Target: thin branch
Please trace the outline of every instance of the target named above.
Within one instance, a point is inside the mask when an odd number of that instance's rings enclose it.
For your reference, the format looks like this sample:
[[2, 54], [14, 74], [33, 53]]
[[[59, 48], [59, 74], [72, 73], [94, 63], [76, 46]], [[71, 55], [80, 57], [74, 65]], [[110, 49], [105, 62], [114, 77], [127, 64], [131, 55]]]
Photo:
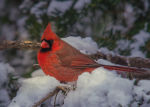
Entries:
[[43, 98], [32, 106], [33, 107], [37, 107], [50, 98], [57, 94], [60, 90], [64, 92], [67, 92], [67, 89], [70, 87], [62, 86], [57, 86], [54, 90], [54, 91], [49, 93]]
[[12, 48], [23, 49], [29, 49], [36, 50], [40, 48], [40, 43], [29, 41], [5, 41], [7, 40], [0, 42], [0, 50], [8, 49]]
[[58, 93], [58, 91], [55, 96], [54, 105], [54, 107], [56, 107], [56, 101]]

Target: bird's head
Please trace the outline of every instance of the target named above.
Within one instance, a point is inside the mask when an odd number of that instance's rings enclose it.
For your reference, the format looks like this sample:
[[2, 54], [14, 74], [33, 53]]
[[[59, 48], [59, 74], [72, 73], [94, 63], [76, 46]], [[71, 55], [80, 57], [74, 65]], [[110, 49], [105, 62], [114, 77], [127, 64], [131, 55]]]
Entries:
[[39, 51], [43, 52], [54, 51], [60, 48], [60, 43], [61, 45], [60, 41], [61, 42], [60, 38], [52, 31], [50, 23], [49, 23], [46, 28], [42, 36], [41, 41], [41, 50]]

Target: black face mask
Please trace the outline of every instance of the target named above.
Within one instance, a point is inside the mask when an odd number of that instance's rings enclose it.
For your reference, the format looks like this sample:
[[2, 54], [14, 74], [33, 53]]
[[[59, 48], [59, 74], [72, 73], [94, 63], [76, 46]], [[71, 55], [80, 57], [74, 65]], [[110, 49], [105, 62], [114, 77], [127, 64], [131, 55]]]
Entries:
[[41, 48], [40, 51], [43, 52], [51, 51], [53, 43], [54, 40], [47, 40], [43, 39], [42, 42], [44, 40], [45, 41], [49, 44], [49, 48]]

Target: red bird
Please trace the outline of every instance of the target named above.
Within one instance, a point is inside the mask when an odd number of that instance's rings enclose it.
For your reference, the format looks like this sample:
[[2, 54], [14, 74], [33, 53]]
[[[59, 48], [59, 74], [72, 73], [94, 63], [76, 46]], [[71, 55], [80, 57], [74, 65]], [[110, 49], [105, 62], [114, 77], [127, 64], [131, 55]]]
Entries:
[[42, 36], [41, 41], [41, 48], [38, 53], [38, 61], [40, 66], [44, 72], [46, 74], [54, 77], [58, 80], [62, 82], [70, 82], [75, 81], [79, 78], [77, 77], [84, 72], [90, 72], [99, 67], [103, 67], [110, 70], [115, 70], [119, 72], [120, 73], [127, 72], [140, 73], [144, 73], [145, 70], [141, 69], [117, 66], [112, 66], [99, 64], [87, 56], [88, 55], [83, 54], [79, 51], [64, 41], [59, 38], [51, 29], [51, 28], [50, 24], [48, 24]]

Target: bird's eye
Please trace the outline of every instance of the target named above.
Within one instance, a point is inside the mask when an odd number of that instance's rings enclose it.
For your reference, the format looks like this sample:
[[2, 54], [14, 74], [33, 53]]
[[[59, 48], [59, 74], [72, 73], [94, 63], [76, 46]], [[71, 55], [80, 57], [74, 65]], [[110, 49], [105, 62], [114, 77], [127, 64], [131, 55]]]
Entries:
[[47, 41], [50, 47], [51, 48], [53, 44], [53, 41], [55, 40], [49, 40]]

